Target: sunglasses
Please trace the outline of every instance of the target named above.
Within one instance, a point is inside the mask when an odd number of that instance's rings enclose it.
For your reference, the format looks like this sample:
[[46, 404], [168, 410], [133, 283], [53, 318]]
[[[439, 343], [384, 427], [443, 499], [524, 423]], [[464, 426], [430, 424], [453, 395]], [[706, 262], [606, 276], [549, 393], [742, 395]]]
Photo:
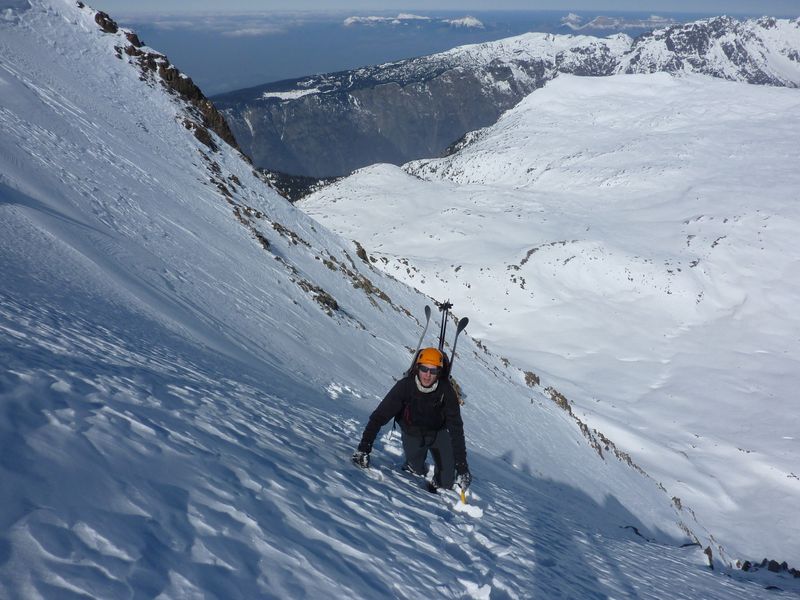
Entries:
[[438, 375], [440, 371], [440, 368], [436, 367], [429, 367], [422, 365], [418, 365], [418, 370], [423, 373], [429, 373], [432, 375]]

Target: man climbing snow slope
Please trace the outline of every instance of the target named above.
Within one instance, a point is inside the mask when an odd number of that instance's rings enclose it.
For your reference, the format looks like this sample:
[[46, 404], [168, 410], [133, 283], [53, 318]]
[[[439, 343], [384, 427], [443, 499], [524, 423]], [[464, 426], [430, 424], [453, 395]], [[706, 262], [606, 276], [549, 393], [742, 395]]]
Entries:
[[393, 418], [399, 423], [406, 462], [403, 468], [416, 475], [425, 476], [427, 469], [425, 461], [429, 451], [434, 461], [434, 476], [429, 488], [432, 492], [439, 488], [451, 489], [455, 482], [465, 491], [471, 482], [471, 475], [467, 465], [464, 433], [458, 397], [449, 380], [446, 357], [438, 349], [430, 347], [421, 350], [410, 373], [395, 384], [371, 415], [363, 433], [359, 446], [352, 458], [354, 463], [363, 468], [369, 467], [369, 456], [374, 442], [381, 428]]

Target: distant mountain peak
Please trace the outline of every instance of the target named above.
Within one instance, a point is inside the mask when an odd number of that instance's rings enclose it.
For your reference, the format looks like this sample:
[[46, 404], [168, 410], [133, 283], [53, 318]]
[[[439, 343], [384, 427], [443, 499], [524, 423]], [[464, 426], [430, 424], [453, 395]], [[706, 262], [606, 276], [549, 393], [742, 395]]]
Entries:
[[[345, 175], [355, 169], [377, 162], [400, 164], [418, 158], [438, 156], [468, 132], [492, 124], [505, 111], [561, 73], [601, 77], [616, 73], [683, 72], [701, 73], [735, 81], [791, 87], [800, 87], [800, 22], [768, 17], [743, 22], [725, 15], [684, 24], [669, 24], [669, 20], [653, 15], [649, 25], [661, 28], [634, 39], [622, 33], [603, 38], [582, 35], [526, 34], [495, 41], [457, 47], [442, 53], [356, 69], [273, 83], [214, 97], [243, 147], [258, 166], [277, 171], [322, 178]], [[574, 25], [582, 18], [572, 14], [565, 21]]]
[[794, 21], [765, 17], [755, 20], [739, 21], [729, 16], [724, 15], [690, 23], [672, 26], [642, 35], [635, 40], [631, 49], [621, 60], [619, 72], [636, 73], [661, 71], [674, 72], [684, 71], [697, 72], [729, 80], [786, 87], [800, 87], [800, 19]]

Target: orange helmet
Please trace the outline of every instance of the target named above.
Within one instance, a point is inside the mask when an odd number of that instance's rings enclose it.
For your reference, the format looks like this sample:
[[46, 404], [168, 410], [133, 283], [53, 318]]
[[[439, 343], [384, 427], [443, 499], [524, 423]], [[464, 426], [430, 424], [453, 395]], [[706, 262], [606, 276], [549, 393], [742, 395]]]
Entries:
[[438, 349], [431, 347], [421, 349], [416, 361], [417, 364], [423, 364], [434, 365], [439, 367], [443, 367], [443, 354]]

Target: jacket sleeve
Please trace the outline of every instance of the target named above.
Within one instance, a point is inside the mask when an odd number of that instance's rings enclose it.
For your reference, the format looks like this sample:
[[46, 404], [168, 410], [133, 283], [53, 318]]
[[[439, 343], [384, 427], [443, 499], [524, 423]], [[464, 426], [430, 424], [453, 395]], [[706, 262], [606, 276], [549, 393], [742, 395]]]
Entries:
[[371, 415], [362, 435], [358, 448], [359, 451], [368, 453], [371, 452], [373, 444], [381, 428], [382, 427], [401, 412], [403, 406], [404, 386], [405, 379], [401, 379], [390, 390]]
[[460, 410], [460, 404], [456, 394], [452, 387], [448, 385], [448, 390], [445, 394], [445, 426], [450, 434], [456, 470], [460, 474], [468, 470], [466, 454], [466, 449], [463, 422]]

